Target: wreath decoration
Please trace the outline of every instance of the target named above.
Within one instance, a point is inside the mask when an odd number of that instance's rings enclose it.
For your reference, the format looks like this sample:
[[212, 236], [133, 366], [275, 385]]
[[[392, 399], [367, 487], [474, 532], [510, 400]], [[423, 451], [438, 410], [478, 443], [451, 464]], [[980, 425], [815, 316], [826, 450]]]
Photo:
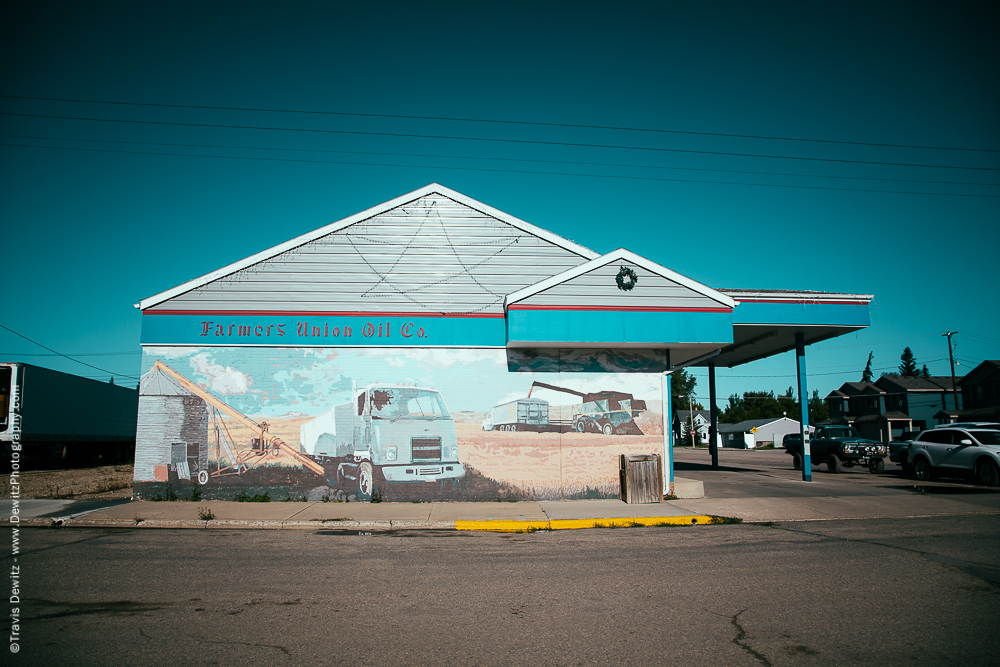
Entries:
[[623, 291], [631, 291], [635, 286], [638, 280], [635, 272], [631, 269], [623, 265], [617, 275], [616, 280], [618, 288]]

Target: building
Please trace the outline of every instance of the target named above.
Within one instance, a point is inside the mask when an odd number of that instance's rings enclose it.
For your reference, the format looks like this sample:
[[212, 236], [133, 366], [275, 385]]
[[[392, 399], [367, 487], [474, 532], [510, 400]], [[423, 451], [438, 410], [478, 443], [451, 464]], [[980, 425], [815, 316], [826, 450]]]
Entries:
[[[938, 423], [935, 416], [946, 404], [950, 399], [950, 391], [934, 380], [917, 377], [883, 376], [874, 384], [884, 391], [886, 410], [901, 413], [910, 419], [910, 426], [908, 430], [919, 431], [932, 427]], [[892, 432], [892, 439], [896, 439], [903, 434]]]
[[[779, 418], [766, 418], [747, 420], [734, 424], [719, 424], [719, 429], [723, 446], [747, 449], [765, 447], [771, 445], [778, 447], [782, 446], [784, 436], [792, 433], [799, 434], [801, 429], [801, 422], [785, 417]], [[810, 428], [810, 432], [815, 429]]]
[[[805, 350], [809, 344], [868, 327], [870, 295], [771, 290], [714, 289], [622, 248], [602, 255], [440, 185], [432, 184], [142, 300], [142, 384], [134, 493], [146, 498], [198, 485], [205, 499], [267, 494], [271, 497], [398, 500], [617, 497], [619, 454], [662, 453], [668, 489], [673, 480], [669, 372], [690, 365], [731, 367], [796, 348], [801, 391], [806, 393]], [[493, 408], [513, 405], [501, 423], [493, 423]]]
[[693, 419], [694, 441], [696, 445], [708, 445], [710, 438], [711, 410], [676, 410], [673, 415], [674, 435], [679, 445], [691, 445], [691, 437], [692, 413]]
[[934, 426], [942, 422], [941, 412], [952, 399], [951, 392], [944, 385], [944, 381], [950, 382], [950, 378], [933, 378], [909, 377], [885, 375], [873, 383], [859, 382], [845, 383], [826, 397], [830, 422], [855, 426], [862, 437], [886, 442], [908, 438], [911, 434]]
[[[961, 399], [957, 410], [952, 407], [944, 409], [936, 416], [946, 423], [983, 421], [1000, 423], [1000, 360], [985, 360], [956, 382]], [[953, 401], [949, 398], [947, 403], [950, 407]]]

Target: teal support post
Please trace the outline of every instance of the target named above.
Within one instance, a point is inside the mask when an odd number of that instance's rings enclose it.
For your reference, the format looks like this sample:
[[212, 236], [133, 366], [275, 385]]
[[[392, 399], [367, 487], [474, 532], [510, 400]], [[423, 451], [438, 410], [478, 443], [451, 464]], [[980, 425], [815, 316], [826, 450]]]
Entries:
[[[661, 381], [663, 431], [664, 437], [664, 492], [666, 496], [673, 493], [674, 474], [672, 424], [671, 395], [671, 370], [663, 373]], [[666, 350], [666, 367], [670, 369], [670, 357], [669, 350]]]
[[710, 442], [709, 447], [712, 463], [712, 470], [719, 470], [718, 437], [718, 414], [716, 398], [715, 369], [715, 363], [708, 363], [709, 377], [710, 405], [710, 425], [709, 434]]
[[811, 482], [811, 460], [809, 434], [808, 399], [807, 380], [805, 356], [804, 333], [795, 333], [798, 387], [800, 402], [800, 433], [802, 438], [803, 448], [802, 457], [803, 461], [802, 466], [803, 481]]

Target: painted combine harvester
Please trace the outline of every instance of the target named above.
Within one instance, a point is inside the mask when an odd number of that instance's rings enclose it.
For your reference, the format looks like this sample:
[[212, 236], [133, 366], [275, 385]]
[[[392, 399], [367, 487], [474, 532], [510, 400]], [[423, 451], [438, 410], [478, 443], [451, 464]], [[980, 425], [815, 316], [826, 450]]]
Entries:
[[[485, 430], [548, 432], [580, 432], [627, 435], [644, 435], [634, 420], [646, 407], [645, 401], [634, 398], [632, 394], [610, 391], [586, 393], [535, 381], [533, 382], [526, 398], [505, 402], [494, 407], [491, 415], [482, 426]], [[582, 401], [581, 405], [575, 406], [571, 419], [550, 419], [548, 401], [530, 396], [535, 387], [566, 393], [580, 397]]]

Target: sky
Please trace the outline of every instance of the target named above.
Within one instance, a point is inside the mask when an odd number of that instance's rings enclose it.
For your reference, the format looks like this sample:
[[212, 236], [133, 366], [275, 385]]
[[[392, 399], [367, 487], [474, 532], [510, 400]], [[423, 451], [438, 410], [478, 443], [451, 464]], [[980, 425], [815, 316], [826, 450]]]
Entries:
[[[872, 294], [871, 328], [807, 348], [809, 387], [822, 395], [859, 376], [871, 351], [876, 373], [895, 370], [906, 345], [934, 376], [949, 374], [946, 331], [955, 331], [957, 375], [1000, 353], [996, 292], [1000, 233], [1000, 41], [997, 3], [865, 3], [735, 2], [504, 3], [178, 2], [3, 3], [0, 9], [0, 231], [5, 281], [0, 357], [134, 386], [141, 369], [139, 300], [435, 181], [602, 254], [622, 246], [713, 288], [797, 289]], [[795, 382], [795, 359], [788, 354], [717, 372], [719, 398], [752, 390], [783, 392]], [[707, 405], [707, 373], [697, 368], [699, 400]]]

